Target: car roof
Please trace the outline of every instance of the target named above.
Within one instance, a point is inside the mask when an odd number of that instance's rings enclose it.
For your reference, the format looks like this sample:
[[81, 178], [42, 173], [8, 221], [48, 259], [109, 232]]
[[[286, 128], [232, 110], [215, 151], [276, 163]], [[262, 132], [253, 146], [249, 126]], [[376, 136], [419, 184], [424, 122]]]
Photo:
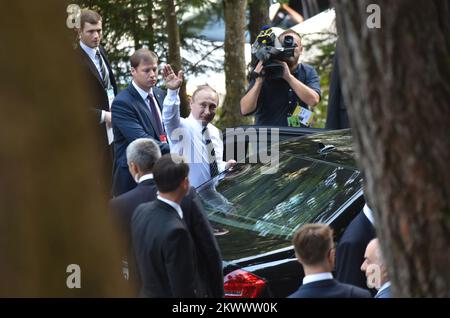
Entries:
[[303, 158], [309, 158], [310, 160], [321, 161], [325, 163], [340, 166], [349, 169], [357, 170], [357, 167], [352, 142], [352, 138], [350, 129], [345, 129], [343, 130], [338, 130], [312, 134], [307, 136], [294, 137], [279, 143], [279, 152]]

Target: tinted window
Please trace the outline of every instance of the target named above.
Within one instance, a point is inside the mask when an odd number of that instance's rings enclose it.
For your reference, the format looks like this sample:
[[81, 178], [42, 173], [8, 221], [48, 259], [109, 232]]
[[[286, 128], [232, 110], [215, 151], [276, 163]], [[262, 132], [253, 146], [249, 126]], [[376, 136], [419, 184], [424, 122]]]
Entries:
[[[287, 143], [280, 143], [280, 152], [289, 153], [298, 156], [306, 156], [309, 158], [313, 158], [344, 166], [350, 167], [352, 169], [356, 166], [352, 144], [351, 136], [348, 129], [334, 132], [322, 134], [317, 134], [292, 140]], [[324, 155], [319, 152], [320, 149], [319, 144], [323, 144], [325, 146], [332, 146], [336, 149]]]
[[300, 225], [310, 222], [325, 222], [350, 198], [361, 189], [361, 181], [359, 172], [354, 169], [287, 153], [280, 153], [279, 168], [274, 174], [261, 174], [262, 164], [252, 164], [238, 165], [234, 170], [211, 181], [199, 188], [199, 193], [211, 221], [219, 224], [252, 231], [261, 236], [275, 236], [288, 239]]

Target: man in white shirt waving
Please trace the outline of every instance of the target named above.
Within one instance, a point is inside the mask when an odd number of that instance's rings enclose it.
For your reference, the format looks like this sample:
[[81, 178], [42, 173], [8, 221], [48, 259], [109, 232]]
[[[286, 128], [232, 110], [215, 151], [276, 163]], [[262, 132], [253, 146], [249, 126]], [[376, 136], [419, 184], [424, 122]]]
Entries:
[[180, 100], [178, 94], [178, 90], [182, 83], [183, 79], [183, 72], [179, 71], [178, 76], [174, 73], [170, 65], [165, 65], [163, 72], [163, 76], [168, 89], [166, 97], [163, 104], [163, 122], [168, 136], [171, 152], [181, 155], [188, 159], [190, 168], [189, 175], [189, 180], [192, 186], [197, 187], [235, 164], [235, 160], [223, 161], [223, 145], [220, 130], [211, 124], [219, 104], [219, 97], [216, 91], [208, 85], [199, 86], [195, 91], [192, 96], [190, 104], [191, 112], [187, 118], [180, 118]]

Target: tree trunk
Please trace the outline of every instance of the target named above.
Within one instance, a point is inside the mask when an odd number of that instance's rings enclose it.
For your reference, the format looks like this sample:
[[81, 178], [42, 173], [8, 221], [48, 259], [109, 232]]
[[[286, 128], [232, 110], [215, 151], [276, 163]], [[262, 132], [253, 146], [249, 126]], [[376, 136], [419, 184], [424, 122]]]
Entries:
[[[255, 41], [257, 36], [260, 32], [262, 27], [270, 24], [269, 15], [269, 1], [265, 0], [249, 0], [250, 22], [249, 20], [250, 42], [252, 45]], [[256, 64], [255, 58], [256, 57], [252, 56], [251, 64], [254, 65]]]
[[[88, 94], [92, 91], [82, 77], [82, 62], [78, 52], [74, 51], [71, 44], [74, 34], [73, 26], [66, 26], [66, 7], [70, 1], [52, 0], [47, 1], [48, 7], [36, 1], [18, 0], [8, 4], [8, 10], [0, 10], [0, 37], [7, 50], [0, 50], [0, 60], [9, 62], [0, 64], [1, 72], [9, 76], [0, 78], [0, 104], [4, 105], [0, 119], [0, 297], [120, 297], [129, 296], [127, 284], [121, 275], [120, 245], [115, 235], [107, 208], [107, 184], [97, 184], [95, 176], [101, 171], [101, 149], [97, 148], [96, 133], [98, 121], [90, 118]], [[79, 271], [69, 268], [72, 263], [80, 266], [80, 288], [69, 288], [66, 281], [76, 284], [77, 280], [74, 275]], [[17, 41], [18, 36], [27, 34], [27, 41]], [[14, 23], [21, 16], [21, 24]], [[43, 20], [36, 24], [36, 17]], [[52, 34], [48, 38], [41, 34]]]
[[152, 0], [148, 0], [147, 9], [147, 27], [149, 46], [149, 50], [154, 51], [155, 49], [154, 45], [155, 45], [154, 27], [153, 26], [154, 22], [153, 15], [153, 11], [154, 1]]
[[[450, 171], [448, 167], [450, 160], [450, 2], [434, 0], [420, 3], [408, 0], [385, 1], [363, 0], [342, 0], [335, 2], [337, 13], [337, 25], [340, 36], [339, 59], [344, 97], [348, 103], [348, 110], [360, 164], [365, 175], [368, 197], [375, 211], [377, 231], [390, 272], [394, 295], [402, 297], [450, 297]], [[370, 3], [377, 3], [381, 10], [381, 28], [369, 28], [367, 22], [373, 11], [367, 12]]]
[[[168, 38], [168, 63], [171, 65], [175, 72], [177, 72], [182, 69], [181, 57], [180, 52], [180, 37], [174, 0], [166, 0], [164, 4], [165, 8], [165, 14], [167, 22], [166, 27]], [[189, 104], [186, 91], [186, 81], [183, 81], [183, 85], [180, 89], [180, 103], [181, 101], [180, 109], [182, 117], [187, 117], [189, 113]]]
[[247, 0], [223, 0], [226, 29], [225, 32], [225, 60], [224, 65], [226, 81], [226, 96], [223, 104], [220, 125], [223, 127], [230, 127], [245, 123], [249, 120], [240, 115], [240, 99], [244, 94], [247, 83], [245, 76], [245, 36], [246, 22], [245, 15], [247, 4]]
[[135, 50], [137, 50], [141, 48], [140, 40], [139, 21], [139, 9], [137, 8], [137, 4], [133, 1], [131, 1], [131, 27], [132, 25], [131, 30], [133, 37]]

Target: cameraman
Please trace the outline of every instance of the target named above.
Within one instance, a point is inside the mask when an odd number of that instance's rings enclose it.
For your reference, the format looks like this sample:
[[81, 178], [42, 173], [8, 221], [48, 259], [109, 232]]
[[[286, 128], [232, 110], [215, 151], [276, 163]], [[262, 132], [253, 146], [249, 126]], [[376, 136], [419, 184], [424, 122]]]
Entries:
[[285, 43], [285, 36], [292, 36], [296, 45], [293, 56], [278, 61], [283, 66], [283, 73], [281, 78], [265, 78], [263, 62], [260, 60], [252, 73], [252, 77], [247, 93], [241, 98], [240, 105], [241, 114], [245, 116], [255, 113], [256, 125], [288, 126], [288, 118], [294, 114], [298, 113], [299, 107], [308, 108], [308, 106], [313, 107], [319, 103], [321, 96], [319, 76], [312, 66], [298, 62], [303, 49], [301, 43], [301, 36], [293, 30], [289, 29], [281, 33], [278, 38], [281, 43]]

